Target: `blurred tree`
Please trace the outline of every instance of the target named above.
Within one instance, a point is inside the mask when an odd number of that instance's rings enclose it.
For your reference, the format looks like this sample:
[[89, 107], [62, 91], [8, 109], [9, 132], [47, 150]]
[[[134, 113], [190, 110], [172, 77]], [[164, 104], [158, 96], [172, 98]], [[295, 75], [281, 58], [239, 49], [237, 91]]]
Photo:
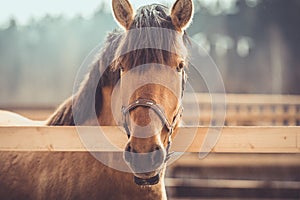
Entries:
[[[289, 93], [300, 94], [298, 83], [300, 79], [300, 49], [298, 45], [300, 41], [300, 4], [299, 0], [195, 0], [195, 14], [193, 24], [188, 30], [189, 35], [207, 48], [213, 58], [217, 63], [223, 75], [227, 91], [232, 92], [263, 93]], [[85, 18], [79, 15], [71, 19], [65, 17], [61, 15], [57, 16], [46, 15], [40, 19], [32, 18], [29, 24], [25, 26], [19, 26], [15, 19], [10, 19], [8, 27], [0, 29], [0, 104], [23, 104], [36, 102], [40, 104], [57, 104], [71, 94], [73, 85], [73, 80], [82, 61], [95, 46], [101, 44], [107, 33], [118, 27], [106, 3], [102, 3], [91, 18]]]
[[[290, 0], [286, 1], [280, 0], [264, 0], [259, 7], [258, 11], [257, 16], [260, 20], [258, 22], [260, 27], [268, 27], [263, 30], [270, 29], [274, 31], [279, 31], [283, 38], [285, 44], [283, 44], [277, 48], [282, 48], [281, 53], [288, 57], [285, 59], [288, 60], [284, 64], [283, 76], [285, 85], [284, 92], [289, 93], [300, 93], [299, 81], [300, 79], [300, 45], [300, 25], [299, 27], [300, 19], [300, 0]], [[266, 37], [270, 36], [270, 32], [266, 31], [263, 33]]]

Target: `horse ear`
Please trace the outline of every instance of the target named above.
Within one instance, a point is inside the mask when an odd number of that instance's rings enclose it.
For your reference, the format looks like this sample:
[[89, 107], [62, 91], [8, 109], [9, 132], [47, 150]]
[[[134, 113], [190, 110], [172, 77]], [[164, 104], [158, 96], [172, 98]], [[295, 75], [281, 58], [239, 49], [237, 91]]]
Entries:
[[171, 12], [171, 16], [172, 22], [178, 30], [182, 30], [186, 29], [192, 20], [193, 12], [193, 4], [192, 0], [177, 0], [173, 6]]
[[112, 6], [114, 14], [114, 15], [116, 19], [124, 28], [128, 30], [129, 29], [131, 24], [133, 20], [133, 9], [131, 5], [128, 1], [129, 0], [112, 0]]

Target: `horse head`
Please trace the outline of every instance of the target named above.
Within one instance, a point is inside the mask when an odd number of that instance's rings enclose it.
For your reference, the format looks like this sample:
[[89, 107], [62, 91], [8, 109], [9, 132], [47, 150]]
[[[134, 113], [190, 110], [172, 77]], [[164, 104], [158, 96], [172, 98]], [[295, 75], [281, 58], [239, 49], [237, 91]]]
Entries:
[[128, 141], [124, 153], [124, 157], [134, 174], [135, 182], [140, 185], [153, 185], [159, 182], [161, 174], [170, 155], [169, 150], [172, 138], [174, 138], [179, 124], [182, 111], [181, 103], [185, 80], [186, 80], [185, 69], [188, 57], [188, 39], [185, 30], [191, 22], [193, 11], [193, 5], [192, 0], [177, 0], [171, 9], [161, 5], [155, 4], [144, 6], [135, 11], [130, 3], [126, 0], [113, 0], [112, 3], [113, 12], [116, 20], [125, 31], [121, 42], [116, 52], [115, 67], [120, 70], [121, 76], [120, 82], [123, 120], [123, 125], [128, 135]]

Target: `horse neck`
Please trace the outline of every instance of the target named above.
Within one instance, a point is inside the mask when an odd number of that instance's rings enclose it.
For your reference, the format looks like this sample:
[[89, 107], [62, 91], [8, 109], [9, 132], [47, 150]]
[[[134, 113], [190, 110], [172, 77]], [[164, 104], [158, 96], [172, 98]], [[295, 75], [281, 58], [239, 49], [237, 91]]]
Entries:
[[101, 110], [98, 117], [98, 122], [100, 126], [116, 126], [117, 124], [113, 116], [111, 104], [111, 95], [113, 90], [113, 86], [107, 86], [101, 88], [102, 92], [102, 103]]

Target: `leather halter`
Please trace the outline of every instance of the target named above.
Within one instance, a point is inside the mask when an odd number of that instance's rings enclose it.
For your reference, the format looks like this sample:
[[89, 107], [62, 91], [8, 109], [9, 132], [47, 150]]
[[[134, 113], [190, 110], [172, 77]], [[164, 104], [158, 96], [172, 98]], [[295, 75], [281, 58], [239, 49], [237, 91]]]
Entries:
[[147, 107], [153, 110], [159, 117], [168, 131], [168, 141], [166, 149], [167, 156], [164, 162], [167, 162], [170, 158], [172, 154], [173, 153], [169, 153], [169, 150], [172, 142], [171, 141], [171, 137], [173, 133], [175, 127], [178, 123], [182, 115], [183, 111], [182, 101], [184, 89], [185, 89], [185, 81], [186, 83], [185, 76], [185, 72], [186, 71], [182, 70], [182, 87], [180, 105], [177, 111], [175, 116], [173, 117], [173, 121], [170, 123], [166, 116], [165, 112], [156, 104], [156, 102], [150, 99], [138, 99], [132, 103], [127, 106], [122, 106], [122, 115], [123, 127], [125, 128], [128, 138], [129, 138], [131, 134], [126, 118], [129, 115], [130, 111], [131, 111], [138, 107]]

